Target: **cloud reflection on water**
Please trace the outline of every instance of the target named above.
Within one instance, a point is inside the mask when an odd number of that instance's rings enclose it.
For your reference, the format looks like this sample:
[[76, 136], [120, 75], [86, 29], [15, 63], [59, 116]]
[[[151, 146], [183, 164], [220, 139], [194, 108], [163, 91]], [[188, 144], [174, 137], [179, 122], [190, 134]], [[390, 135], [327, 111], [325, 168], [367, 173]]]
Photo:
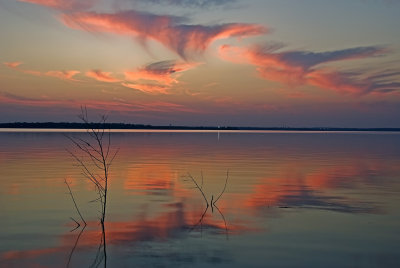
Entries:
[[[206, 242], [218, 240], [225, 241], [226, 229], [225, 223], [217, 211], [206, 211], [201, 225], [197, 225], [205, 209], [201, 195], [181, 177], [190, 171], [195, 177], [204, 171], [204, 188], [208, 199], [211, 193], [218, 193], [223, 186], [226, 170], [230, 170], [230, 178], [226, 192], [217, 204], [226, 219], [229, 233], [236, 240], [240, 240], [251, 232], [265, 235], [269, 232], [268, 225], [272, 218], [285, 218], [288, 213], [317, 212], [362, 215], [381, 215], [387, 213], [386, 196], [390, 188], [397, 189], [396, 177], [400, 172], [400, 167], [394, 164], [400, 157], [394, 144], [395, 137], [377, 138], [377, 142], [371, 142], [374, 138], [362, 135], [333, 137], [322, 134], [257, 135], [252, 137], [245, 134], [222, 134], [219, 141], [214, 134], [142, 134], [116, 134], [114, 139], [116, 147], [121, 147], [119, 157], [112, 168], [111, 203], [107, 224], [107, 243], [112, 253], [133, 256], [143, 261], [155, 258], [170, 258], [184, 262], [196, 262], [197, 247], [189, 249], [185, 246], [200, 240]], [[16, 196], [23, 201], [5, 202], [29, 214], [29, 208], [23, 198], [29, 193], [36, 196], [37, 207], [48, 198], [56, 198], [49, 193], [65, 193], [62, 177], [73, 178], [72, 189], [81, 191], [80, 195], [92, 191], [79, 181], [79, 174], [72, 171], [59, 134], [2, 135], [7, 142], [0, 146], [0, 155], [5, 155], [0, 162], [0, 167], [6, 179], [0, 182], [1, 199], [10, 200]], [[20, 249], [11, 248], [0, 253], [0, 264], [5, 267], [22, 266], [31, 267], [52, 264], [66, 261], [79, 232], [69, 233], [70, 226], [66, 226], [64, 233], [55, 236], [56, 240], [36, 248]], [[71, 262], [89, 265], [100, 239], [101, 232], [94, 217], [82, 234]], [[229, 250], [220, 249], [221, 256], [211, 256], [210, 260], [228, 261]], [[205, 254], [210, 257], [215, 248], [205, 250]], [[18, 166], [31, 168], [28, 175]], [[43, 230], [49, 226], [42, 218]], [[14, 185], [18, 185], [18, 191], [12, 191]], [[70, 214], [62, 216], [66, 222]], [[54, 200], [55, 210], [60, 206]], [[177, 243], [181, 247], [170, 247]], [[47, 217], [44, 211], [41, 217]]]

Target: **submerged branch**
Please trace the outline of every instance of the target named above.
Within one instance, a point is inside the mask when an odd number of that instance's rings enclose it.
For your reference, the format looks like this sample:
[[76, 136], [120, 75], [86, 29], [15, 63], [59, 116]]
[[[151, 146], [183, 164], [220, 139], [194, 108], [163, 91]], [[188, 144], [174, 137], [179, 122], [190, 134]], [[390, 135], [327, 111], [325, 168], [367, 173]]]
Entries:
[[[99, 213], [100, 214], [99, 221], [102, 231], [101, 242], [97, 253], [91, 267], [97, 267], [103, 262], [105, 267], [107, 262], [106, 243], [105, 223], [107, 203], [109, 169], [119, 150], [115, 151], [111, 149], [111, 132], [106, 133], [106, 125], [107, 116], [103, 115], [98, 123], [90, 123], [88, 116], [88, 112], [86, 107], [81, 107], [81, 114], [78, 116], [87, 127], [86, 132], [88, 136], [87, 139], [83, 138], [66, 136], [74, 145], [77, 150], [80, 154], [73, 152], [67, 150], [80, 168], [83, 176], [94, 185], [96, 191], [98, 196], [99, 197], [90, 202], [100, 202]], [[71, 191], [67, 182], [65, 181], [69, 189], [76, 208], [83, 222], [86, 224], [77, 206]]]
[[190, 173], [188, 173], [188, 176], [192, 181], [195, 185], [198, 190], [199, 190], [202, 195], [207, 206], [208, 207], [209, 207], [209, 203], [202, 189], [203, 188], [200, 188], [196, 181]]
[[70, 232], [72, 232], [79, 228], [81, 225], [80, 223], [76, 221], [73, 217], [70, 217], [70, 219], [76, 223], [76, 227], [71, 230]]
[[73, 247], [68, 257], [68, 261], [66, 267], [69, 268], [70, 266], [70, 265], [72, 258], [73, 255], [77, 246], [81, 236], [84, 231], [86, 227], [86, 225], [84, 226], [83, 227], [78, 235]]
[[202, 227], [202, 223], [205, 216], [209, 208], [209, 206], [207, 206], [200, 218], [197, 223], [193, 225], [193, 226], [190, 230], [190, 232], [194, 230], [200, 223]]
[[223, 214], [220, 210], [215, 204], [214, 206], [217, 210], [221, 216], [224, 222], [226, 233], [226, 237], [227, 241], [229, 239], [228, 230], [227, 224], [225, 218]]
[[229, 171], [228, 169], [226, 176], [225, 184], [223, 189], [219, 196], [217, 198], [212, 204], [215, 205], [220, 198], [223, 194], [225, 192], [229, 176]]
[[[76, 203], [74, 196], [72, 192], [69, 184], [66, 179], [64, 181], [67, 186], [67, 187], [69, 191], [69, 193], [74, 204], [76, 210], [85, 226], [87, 225], [87, 224], [82, 215]], [[79, 225], [78, 228], [80, 225], [78, 222]], [[76, 222], [75, 219], [74, 221]]]

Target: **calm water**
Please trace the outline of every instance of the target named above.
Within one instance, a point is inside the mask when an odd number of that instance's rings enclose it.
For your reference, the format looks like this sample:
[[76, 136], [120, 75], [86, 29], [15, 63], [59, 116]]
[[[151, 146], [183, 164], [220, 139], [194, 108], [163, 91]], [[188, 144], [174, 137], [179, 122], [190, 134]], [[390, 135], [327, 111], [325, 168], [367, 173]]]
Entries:
[[[113, 148], [121, 148], [111, 169], [106, 225], [108, 267], [378, 267], [400, 267], [400, 134], [351, 133], [195, 133], [121, 132], [112, 135]], [[40, 132], [0, 132], [0, 267], [66, 267], [69, 261], [69, 267], [89, 267], [95, 258], [101, 237], [99, 222], [98, 204], [90, 201], [96, 198], [93, 186], [83, 178], [66, 149], [75, 150], [70, 141], [60, 133]], [[201, 194], [185, 177], [189, 172], [200, 184], [203, 173], [203, 188], [207, 198], [216, 197], [224, 187], [227, 170], [229, 178], [225, 192], [217, 203], [217, 208], [207, 210]], [[79, 219], [63, 179], [69, 180], [78, 204], [88, 224], [86, 228], [72, 231], [76, 224], [69, 217]], [[71, 133], [83, 138], [85, 133]]]

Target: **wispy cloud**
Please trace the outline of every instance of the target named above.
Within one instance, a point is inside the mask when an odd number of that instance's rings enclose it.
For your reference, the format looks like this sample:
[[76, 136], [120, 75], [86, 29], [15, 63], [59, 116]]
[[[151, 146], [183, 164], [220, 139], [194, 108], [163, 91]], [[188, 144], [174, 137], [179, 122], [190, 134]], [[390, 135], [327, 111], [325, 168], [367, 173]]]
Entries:
[[134, 36], [140, 38], [143, 42], [147, 39], [156, 40], [178, 54], [183, 58], [187, 58], [190, 53], [199, 53], [204, 52], [213, 41], [231, 37], [248, 37], [263, 34], [268, 31], [265, 27], [256, 24], [230, 23], [208, 26], [192, 24], [185, 24], [186, 18], [166, 15], [158, 15], [132, 10], [115, 13], [81, 12], [69, 14], [63, 14], [61, 19], [65, 25], [72, 28], [92, 32], [106, 32], [123, 35]]
[[[397, 82], [388, 82], [387, 78], [393, 78], [396, 72], [386, 73], [380, 73], [379, 76], [375, 75], [363, 75], [359, 72], [343, 72], [326, 66], [329, 62], [344, 61], [380, 56], [389, 52], [386, 48], [373, 46], [367, 47], [358, 47], [340, 50], [324, 52], [296, 51], [281, 51], [284, 45], [278, 44], [274, 44], [266, 46], [256, 46], [248, 48], [243, 48], [226, 45], [220, 47], [219, 53], [222, 58], [231, 62], [251, 64], [257, 66], [257, 70], [262, 78], [292, 86], [310, 85], [327, 89], [333, 90], [340, 93], [347, 93], [359, 95], [366, 94], [373, 92], [391, 92], [395, 90], [399, 90]], [[385, 81], [379, 78], [386, 77]]]
[[153, 63], [134, 71], [128, 71], [124, 72], [126, 79], [130, 81], [145, 80], [155, 81], [162, 84], [169, 85], [173, 83], [177, 83], [177, 79], [181, 74], [183, 72], [193, 68], [199, 64], [197, 63], [185, 63], [173, 61], [161, 61], [159, 62]]
[[13, 69], [17, 69], [22, 63], [22, 62], [17, 61], [15, 62], [3, 62], [4, 65], [8, 67]]
[[51, 106], [60, 104], [60, 101], [53, 100], [45, 98], [31, 98], [17, 95], [6, 92], [0, 92], [0, 103], [14, 104], [25, 105], [43, 107], [47, 106]]
[[118, 79], [114, 77], [113, 77], [111, 72], [104, 72], [100, 70], [93, 70], [86, 72], [86, 76], [102, 82], [106, 82], [111, 83], [119, 82], [122, 81]]
[[38, 76], [48, 76], [58, 78], [63, 80], [78, 81], [73, 78], [73, 77], [78, 74], [80, 73], [80, 71], [74, 70], [64, 70], [60, 71], [56, 70], [52, 71], [42, 72], [36, 70], [32, 70], [20, 68], [20, 65], [24, 64], [21, 62], [4, 62], [4, 66], [5, 65], [10, 68], [26, 74]]
[[82, 100], [78, 101], [74, 100], [61, 100], [45, 98], [30, 98], [16, 95], [5, 92], [0, 92], [0, 103], [3, 103], [19, 105], [35, 107], [63, 107], [77, 109], [83, 105], [91, 109], [115, 111], [126, 112], [160, 112], [164, 113], [173, 112], [183, 112], [198, 113], [199, 111], [180, 104], [169, 102], [160, 101], [144, 102], [131, 102], [118, 99], [114, 99], [110, 101], [92, 100]]
[[145, 66], [136, 70], [132, 71], [128, 71], [124, 72], [125, 78], [127, 80], [136, 83], [123, 83], [122, 85], [130, 88], [139, 90], [143, 92], [154, 94], [158, 93], [167, 94], [170, 87], [174, 84], [178, 83], [178, 79], [183, 72], [191, 69], [199, 65], [199, 63], [180, 62], [174, 61], [160, 61]]
[[125, 87], [130, 88], [136, 90], [149, 94], [168, 94], [168, 87], [162, 85], [150, 84], [129, 83], [127, 83], [125, 82], [120, 84], [124, 86]]
[[47, 76], [55, 77], [57, 78], [66, 80], [77, 81], [73, 77], [78, 74], [80, 73], [80, 71], [74, 70], [69, 70], [67, 71], [49, 71], [44, 74]]
[[79, 0], [19, 0], [17, 1], [23, 2], [40, 5], [48, 7], [55, 9], [68, 11], [79, 10], [84, 10], [89, 9], [94, 6], [97, 1], [98, 3], [98, 0], [83, 0], [85, 1]]

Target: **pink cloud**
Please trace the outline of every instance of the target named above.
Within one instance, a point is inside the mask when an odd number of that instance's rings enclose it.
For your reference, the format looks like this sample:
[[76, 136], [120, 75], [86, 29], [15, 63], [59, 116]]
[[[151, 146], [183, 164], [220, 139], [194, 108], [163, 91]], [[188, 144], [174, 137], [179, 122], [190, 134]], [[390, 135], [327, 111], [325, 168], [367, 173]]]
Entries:
[[307, 76], [307, 83], [314, 86], [333, 90], [339, 93], [363, 94], [365, 90], [368, 85], [364, 84], [365, 83], [360, 83], [352, 79], [348, 76], [342, 73], [336, 72], [331, 72], [321, 71], [315, 70], [317, 71], [310, 72]]
[[[390, 92], [400, 89], [397, 83], [390, 83], [378, 81], [376, 76], [362, 77], [362, 74], [355, 72], [351, 73], [327, 68], [323, 65], [335, 61], [343, 61], [359, 59], [384, 55], [388, 50], [381, 47], [359, 47], [341, 50], [324, 52], [292, 51], [278, 51], [284, 46], [276, 44], [264, 47], [256, 46], [248, 48], [243, 48], [226, 45], [219, 47], [219, 54], [222, 59], [233, 62], [238, 63], [255, 65], [260, 76], [265, 79], [285, 84], [292, 87], [305, 85], [309, 85], [327, 89], [343, 94], [349, 94], [360, 95], [367, 94], [373, 91]], [[381, 77], [388, 78], [395, 75], [380, 74]]]
[[24, 64], [21, 62], [4, 62], [5, 65], [10, 68], [18, 71], [23, 73], [37, 76], [41, 76], [43, 74], [39, 71], [31, 70], [24, 69], [22, 69], [21, 70], [20, 65]]
[[3, 62], [4, 65], [8, 67], [13, 69], [17, 69], [22, 63], [22, 62], [17, 61], [15, 62]]
[[182, 72], [189, 70], [200, 64], [196, 63], [190, 63], [170, 61], [162, 61], [160, 62], [153, 63], [134, 71], [128, 71], [124, 72], [126, 80], [133, 81], [141, 80], [145, 80], [154, 81], [166, 85], [170, 85], [179, 82], [175, 79], [180, 76]]
[[173, 112], [180, 112], [201, 113], [201, 111], [184, 106], [185, 105], [169, 102], [158, 101], [146, 102], [131, 102], [118, 99], [115, 99], [111, 101], [91, 100], [78, 101], [72, 100], [61, 100], [45, 98], [31, 98], [25, 97], [3, 92], [0, 92], [0, 103], [12, 104], [35, 107], [63, 107], [75, 109], [79, 109], [80, 107], [85, 106], [91, 109], [126, 112], [160, 112], [164, 113]]
[[139, 69], [141, 70], [133, 71], [128, 71], [124, 72], [125, 78], [125, 79], [129, 81], [133, 81], [144, 80], [153, 81], [167, 85], [170, 85], [179, 81], [175, 80], [177, 79], [172, 77], [170, 73], [157, 73], [143, 69]]
[[63, 14], [61, 18], [63, 23], [67, 26], [76, 29], [92, 32], [107, 32], [122, 35], [134, 36], [143, 39], [151, 39], [159, 42], [184, 58], [190, 53], [196, 52], [200, 53], [207, 49], [212, 42], [218, 39], [222, 39], [232, 37], [248, 37], [263, 34], [268, 31], [265, 27], [255, 24], [248, 24], [232, 23], [208, 26], [189, 24], [183, 24], [186, 18], [164, 15], [156, 15], [148, 13], [131, 10], [115, 13], [106, 13], [84, 12], [69, 14]]
[[148, 84], [138, 84], [126, 83], [122, 83], [123, 86], [129, 88], [141, 91], [145, 93], [152, 94], [168, 94], [168, 88], [167, 88], [164, 86]]
[[178, 79], [182, 73], [195, 67], [199, 65], [199, 63], [180, 62], [172, 61], [162, 61], [160, 62], [153, 63], [133, 71], [128, 71], [124, 72], [125, 79], [129, 81], [136, 82], [134, 83], [122, 83], [123, 86], [134, 89], [139, 90], [146, 93], [155, 94], [168, 94], [168, 90], [170, 89], [173, 84], [179, 83]]
[[40, 107], [44, 107], [58, 105], [60, 104], [60, 101], [48, 99], [46, 98], [32, 98], [20, 96], [8, 93], [0, 92], [0, 103], [14, 104], [23, 105], [33, 106]]
[[37, 76], [41, 76], [43, 75], [40, 71], [32, 70], [19, 70], [22, 72], [26, 74]]
[[102, 82], [106, 82], [111, 83], [119, 82], [120, 80], [116, 78], [112, 77], [111, 72], [105, 72], [98, 70], [92, 70], [87, 72], [86, 71], [86, 76]]
[[49, 71], [44, 74], [47, 76], [55, 77], [60, 79], [67, 80], [76, 81], [73, 77], [77, 74], [81, 73], [79, 72], [81, 71], [74, 70], [71, 70], [67, 71]]
[[3, 64], [10, 68], [26, 74], [34, 75], [39, 76], [50, 76], [65, 80], [77, 81], [72, 77], [81, 72], [75, 70], [61, 71], [50, 71], [43, 73], [39, 71], [33, 70], [28, 70], [19, 68], [19, 66], [23, 63], [19, 61], [14, 61], [16, 62], [3, 62]]
[[31, 75], [40, 76], [46, 76], [55, 77], [64, 80], [66, 80], [77, 81], [72, 77], [81, 72], [74, 70], [54, 71], [40, 72], [40, 71], [24, 69], [19, 68], [19, 66], [23, 63], [21, 62], [4, 62], [3, 64], [12, 69], [14, 69], [23, 73]]

